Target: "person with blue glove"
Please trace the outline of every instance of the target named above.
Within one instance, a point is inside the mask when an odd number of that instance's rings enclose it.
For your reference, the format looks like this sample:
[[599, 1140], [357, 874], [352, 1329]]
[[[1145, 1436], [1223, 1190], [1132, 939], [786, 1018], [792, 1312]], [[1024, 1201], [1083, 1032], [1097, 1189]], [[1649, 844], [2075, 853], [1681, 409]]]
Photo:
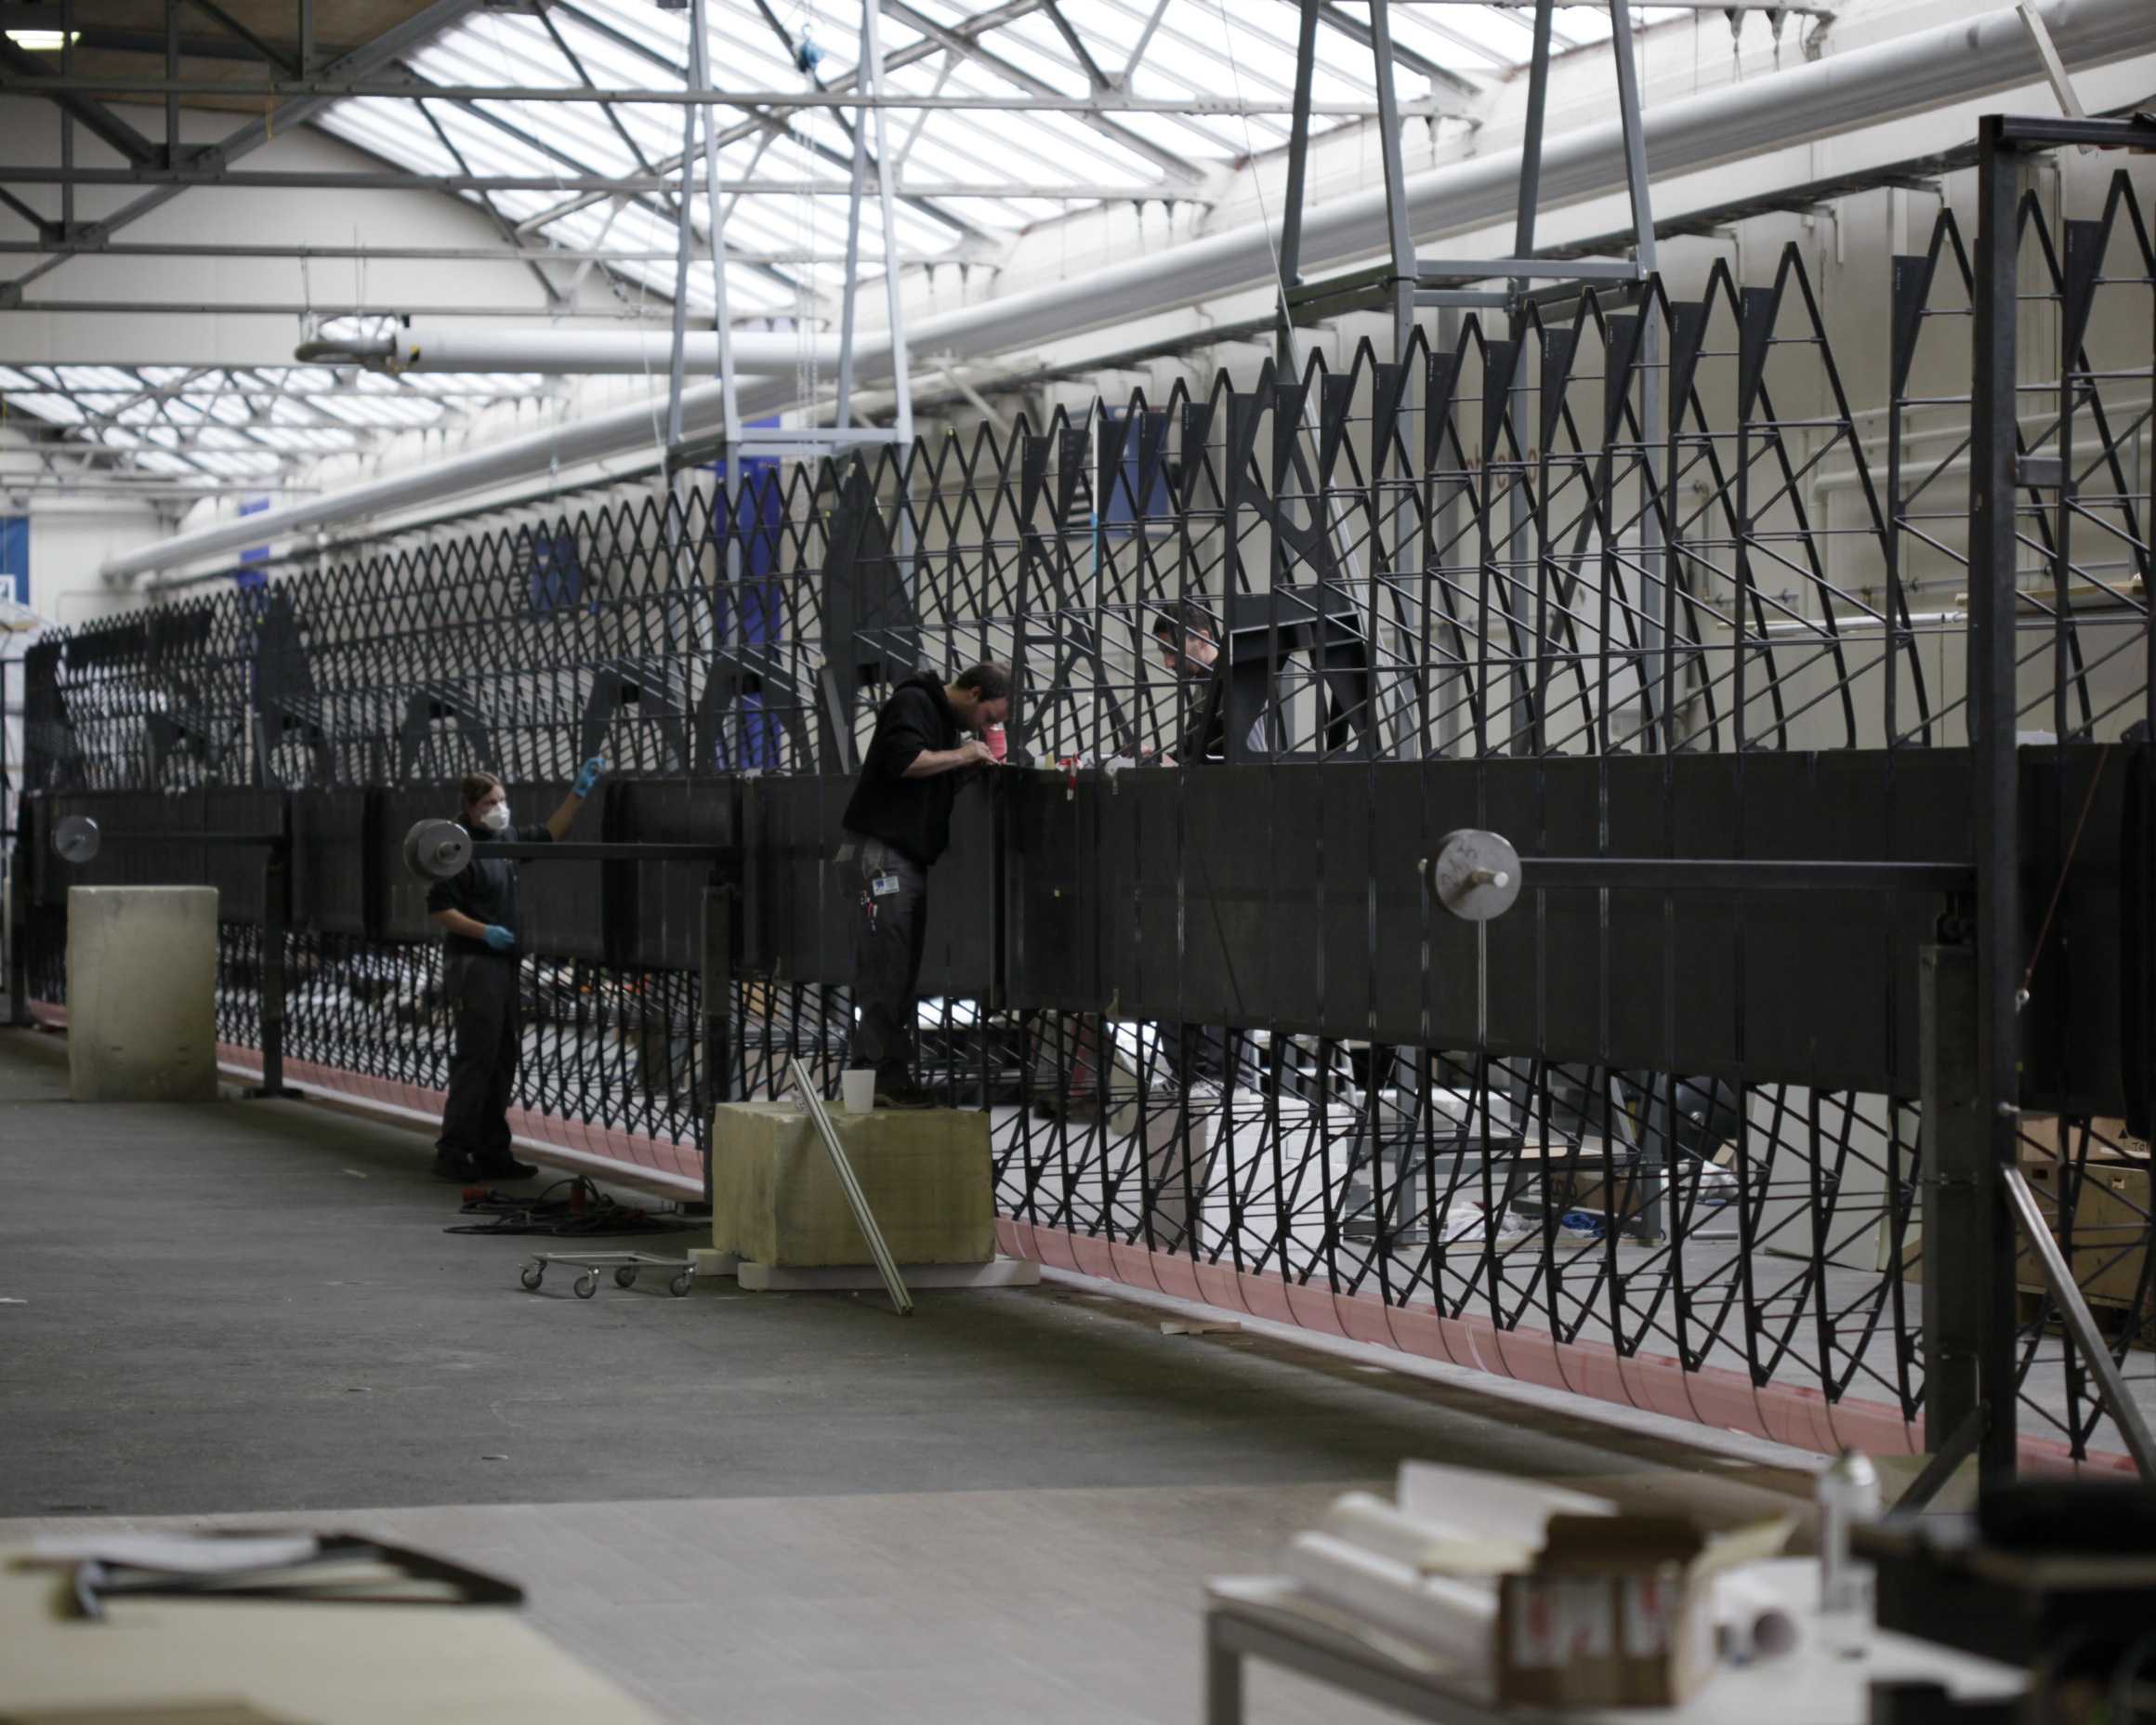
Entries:
[[439, 1178], [458, 1182], [531, 1179], [538, 1168], [513, 1158], [507, 1113], [521, 1049], [519, 942], [519, 871], [516, 860], [487, 854], [493, 844], [554, 842], [565, 836], [608, 765], [596, 756], [583, 763], [570, 794], [542, 825], [512, 826], [506, 785], [492, 772], [467, 773], [460, 785], [460, 821], [474, 839], [471, 860], [460, 873], [429, 888], [427, 910], [444, 933], [445, 992], [455, 1011], [455, 1041], [448, 1092], [433, 1169]]

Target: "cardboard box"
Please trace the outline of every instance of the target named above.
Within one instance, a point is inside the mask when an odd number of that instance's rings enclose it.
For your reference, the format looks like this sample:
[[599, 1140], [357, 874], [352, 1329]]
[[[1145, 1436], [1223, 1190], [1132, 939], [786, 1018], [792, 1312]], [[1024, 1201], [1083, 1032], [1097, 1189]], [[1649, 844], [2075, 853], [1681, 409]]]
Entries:
[[[2087, 1122], [2086, 1155], [2089, 1162], [2117, 1161], [2148, 1163], [2151, 1157], [2149, 1141], [2128, 1134], [2123, 1119], [2095, 1117]], [[2018, 1158], [2025, 1166], [2033, 1161], [2057, 1161], [2060, 1159], [2061, 1124], [2058, 1115], [2032, 1114], [2022, 1117]], [[2081, 1152], [2082, 1134], [2078, 1123], [2069, 1122], [2063, 1135], [2069, 1155]]]
[[1542, 1550], [1530, 1572], [1502, 1575], [1494, 1673], [1500, 1704], [1531, 1706], [1679, 1705], [1689, 1699], [1716, 1666], [1712, 1597], [1713, 1576], [1723, 1569], [1773, 1555], [1784, 1545], [1794, 1521], [1787, 1517], [1718, 1533], [1683, 1517], [1635, 1515], [1586, 1516], [1561, 1514], [1549, 1518]]
[[[713, 1116], [713, 1246], [770, 1267], [856, 1266], [874, 1261], [826, 1151], [805, 1110], [795, 1103], [753, 1102], [721, 1105]], [[993, 1174], [988, 1116], [978, 1111], [930, 1110], [832, 1113], [833, 1126], [892, 1255], [901, 1264], [984, 1263], [995, 1256]]]
[[[2068, 1262], [2076, 1282], [2091, 1302], [2124, 1306], [2136, 1300], [2149, 1248], [2150, 1226], [2150, 1174], [2147, 1165], [2095, 1160], [2093, 1146], [2071, 1203], [2062, 1207], [2063, 1190], [2071, 1175], [2071, 1165], [2052, 1161], [2024, 1162], [2023, 1172], [2056, 1239], [2061, 1237], [2061, 1214], [2069, 1219], [2072, 1246]], [[2024, 1244], [2016, 1258], [2016, 1287], [2029, 1291], [2044, 1291], [2048, 1287], [2034, 1254]]]
[[[1513, 1152], [1514, 1165], [1509, 1174], [1507, 1196], [1517, 1205], [1549, 1207], [1561, 1213], [1576, 1210], [1606, 1215], [1610, 1212], [1603, 1174], [1604, 1149], [1601, 1140], [1589, 1139], [1575, 1148], [1563, 1141], [1523, 1140]], [[1626, 1169], [1624, 1155], [1619, 1154], [1617, 1180], [1621, 1215], [1637, 1213], [1644, 1188], [1636, 1172]], [[1500, 1179], [1508, 1172], [1499, 1164]]]
[[[2096, 1304], [2127, 1305], [2134, 1300], [2149, 1244], [2150, 1204], [2149, 1145], [2129, 1135], [2119, 1118], [2097, 1118], [2089, 1121], [2081, 1186], [2071, 1215], [2073, 1242], [2071, 1268], [2086, 1298]], [[2023, 1117], [2017, 1162], [2057, 1239], [2060, 1191], [2072, 1158], [2084, 1154], [2081, 1128], [2071, 1121], [2062, 1135], [2060, 1120], [2053, 1114]], [[2026, 1292], [2048, 1291], [2039, 1264], [2024, 1244], [2017, 1255], [2016, 1287]], [[1911, 1242], [1904, 1246], [1905, 1281], [1922, 1282], [1922, 1231], [1913, 1223]], [[2059, 1154], [2062, 1136], [2068, 1156]]]

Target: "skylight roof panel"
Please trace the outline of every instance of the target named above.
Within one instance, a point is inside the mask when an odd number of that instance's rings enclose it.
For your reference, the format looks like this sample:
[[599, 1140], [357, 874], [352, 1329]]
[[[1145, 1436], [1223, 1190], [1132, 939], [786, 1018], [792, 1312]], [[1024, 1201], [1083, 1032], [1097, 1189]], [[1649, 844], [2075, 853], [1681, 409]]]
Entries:
[[137, 378], [128, 373], [111, 366], [70, 364], [59, 367], [58, 381], [67, 389], [76, 392], [101, 390], [138, 392], [141, 386]]
[[64, 396], [54, 394], [31, 393], [13, 396], [9, 399], [12, 406], [52, 422], [71, 425], [83, 423], [85, 417], [81, 409]]

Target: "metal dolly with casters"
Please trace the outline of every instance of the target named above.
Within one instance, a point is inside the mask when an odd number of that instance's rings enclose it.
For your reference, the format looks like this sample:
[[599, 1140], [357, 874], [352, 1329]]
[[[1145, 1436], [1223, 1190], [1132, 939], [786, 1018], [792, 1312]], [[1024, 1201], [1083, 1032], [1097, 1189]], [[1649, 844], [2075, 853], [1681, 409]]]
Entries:
[[526, 1262], [519, 1276], [525, 1290], [538, 1291], [549, 1265], [565, 1264], [578, 1268], [581, 1272], [572, 1285], [577, 1298], [589, 1299], [597, 1293], [599, 1271], [611, 1268], [616, 1286], [625, 1289], [633, 1286], [645, 1268], [675, 1271], [668, 1288], [677, 1298], [690, 1294], [697, 1275], [693, 1259], [671, 1258], [634, 1251], [578, 1254], [538, 1254]]

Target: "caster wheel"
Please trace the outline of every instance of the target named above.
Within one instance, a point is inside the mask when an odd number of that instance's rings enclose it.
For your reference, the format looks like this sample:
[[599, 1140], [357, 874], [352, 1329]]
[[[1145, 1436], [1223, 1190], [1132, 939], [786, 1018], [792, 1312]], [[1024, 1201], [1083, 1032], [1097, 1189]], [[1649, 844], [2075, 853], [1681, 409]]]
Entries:
[[613, 1279], [618, 1287], [625, 1289], [631, 1287], [637, 1280], [638, 1271], [635, 1267], [624, 1266], [614, 1269]]
[[694, 1279], [692, 1272], [682, 1272], [672, 1279], [669, 1285], [672, 1294], [677, 1297], [686, 1297], [691, 1290]]
[[540, 1288], [544, 1276], [544, 1266], [535, 1264], [524, 1266], [520, 1273], [521, 1285], [527, 1290], [536, 1290]]
[[596, 1272], [587, 1271], [578, 1277], [573, 1285], [573, 1290], [577, 1297], [584, 1299], [593, 1298], [598, 1287], [598, 1278]]

